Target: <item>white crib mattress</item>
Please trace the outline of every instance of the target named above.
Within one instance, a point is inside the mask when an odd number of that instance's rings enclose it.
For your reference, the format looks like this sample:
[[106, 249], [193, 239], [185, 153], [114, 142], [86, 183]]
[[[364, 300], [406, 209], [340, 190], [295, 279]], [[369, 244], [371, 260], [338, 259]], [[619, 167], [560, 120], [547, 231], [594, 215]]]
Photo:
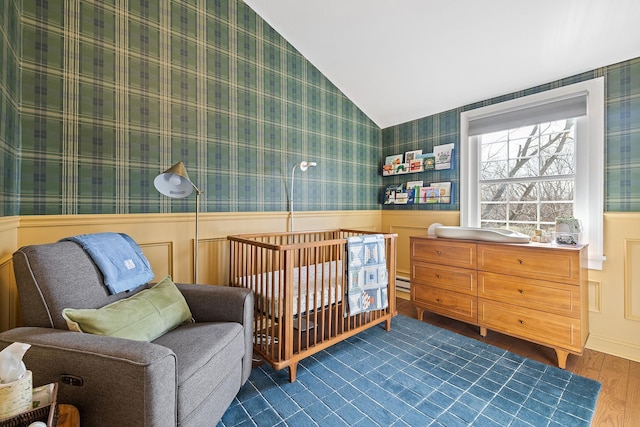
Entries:
[[[307, 311], [318, 309], [342, 301], [343, 264], [340, 260], [295, 268], [293, 272], [294, 279], [293, 288], [294, 292], [293, 315], [299, 314], [304, 315]], [[284, 278], [284, 270], [236, 278], [237, 284], [253, 289], [256, 294], [256, 298], [262, 298], [266, 301], [260, 307], [278, 317], [280, 307], [284, 305], [284, 301], [279, 302], [281, 293], [280, 278]]]

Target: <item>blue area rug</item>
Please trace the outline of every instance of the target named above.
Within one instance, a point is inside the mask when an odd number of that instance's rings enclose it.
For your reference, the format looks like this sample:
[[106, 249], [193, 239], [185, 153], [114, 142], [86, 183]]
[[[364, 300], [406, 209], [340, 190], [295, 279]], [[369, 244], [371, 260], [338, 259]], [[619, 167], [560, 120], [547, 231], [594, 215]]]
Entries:
[[537, 362], [484, 343], [405, 316], [398, 316], [393, 319], [391, 333], [378, 325], [298, 363], [297, 382], [288, 383], [288, 370], [275, 371], [268, 365], [256, 368], [218, 425], [227, 427], [238, 426], [485, 426], [588, 426], [592, 418], [601, 385], [597, 382], [548, 365]]

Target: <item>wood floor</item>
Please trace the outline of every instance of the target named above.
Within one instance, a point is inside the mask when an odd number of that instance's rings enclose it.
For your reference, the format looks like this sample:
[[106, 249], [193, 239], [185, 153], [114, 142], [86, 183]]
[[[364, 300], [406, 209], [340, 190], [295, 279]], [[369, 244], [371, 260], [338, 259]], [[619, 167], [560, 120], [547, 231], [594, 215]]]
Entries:
[[[599, 381], [602, 386], [592, 424], [595, 427], [640, 427], [640, 363], [598, 352], [593, 350], [585, 349], [583, 356], [569, 355], [566, 369], [576, 374]], [[555, 351], [549, 348], [498, 333], [490, 330], [486, 338], [480, 336], [478, 327], [431, 313], [425, 312], [423, 321], [493, 345], [534, 360], [551, 365], [557, 366]], [[398, 313], [408, 317], [417, 318], [417, 311], [410, 301], [398, 296], [397, 301]]]

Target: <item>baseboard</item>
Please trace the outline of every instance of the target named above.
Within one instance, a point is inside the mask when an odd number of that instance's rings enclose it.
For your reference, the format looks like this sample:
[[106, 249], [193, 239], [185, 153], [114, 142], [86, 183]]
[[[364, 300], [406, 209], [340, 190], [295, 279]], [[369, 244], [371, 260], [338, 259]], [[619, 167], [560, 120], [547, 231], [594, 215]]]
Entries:
[[628, 342], [625, 342], [591, 334], [587, 342], [586, 347], [589, 349], [612, 355], [637, 362], [640, 362], [640, 346], [634, 345]]

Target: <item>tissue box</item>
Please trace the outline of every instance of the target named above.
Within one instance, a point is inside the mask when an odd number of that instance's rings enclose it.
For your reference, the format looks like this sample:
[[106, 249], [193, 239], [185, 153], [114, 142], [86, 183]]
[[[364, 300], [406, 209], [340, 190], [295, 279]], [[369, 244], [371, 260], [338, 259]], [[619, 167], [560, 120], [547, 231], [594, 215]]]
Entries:
[[30, 410], [32, 406], [32, 372], [27, 370], [21, 379], [5, 384], [0, 384], [0, 419], [8, 418], [20, 413]]

